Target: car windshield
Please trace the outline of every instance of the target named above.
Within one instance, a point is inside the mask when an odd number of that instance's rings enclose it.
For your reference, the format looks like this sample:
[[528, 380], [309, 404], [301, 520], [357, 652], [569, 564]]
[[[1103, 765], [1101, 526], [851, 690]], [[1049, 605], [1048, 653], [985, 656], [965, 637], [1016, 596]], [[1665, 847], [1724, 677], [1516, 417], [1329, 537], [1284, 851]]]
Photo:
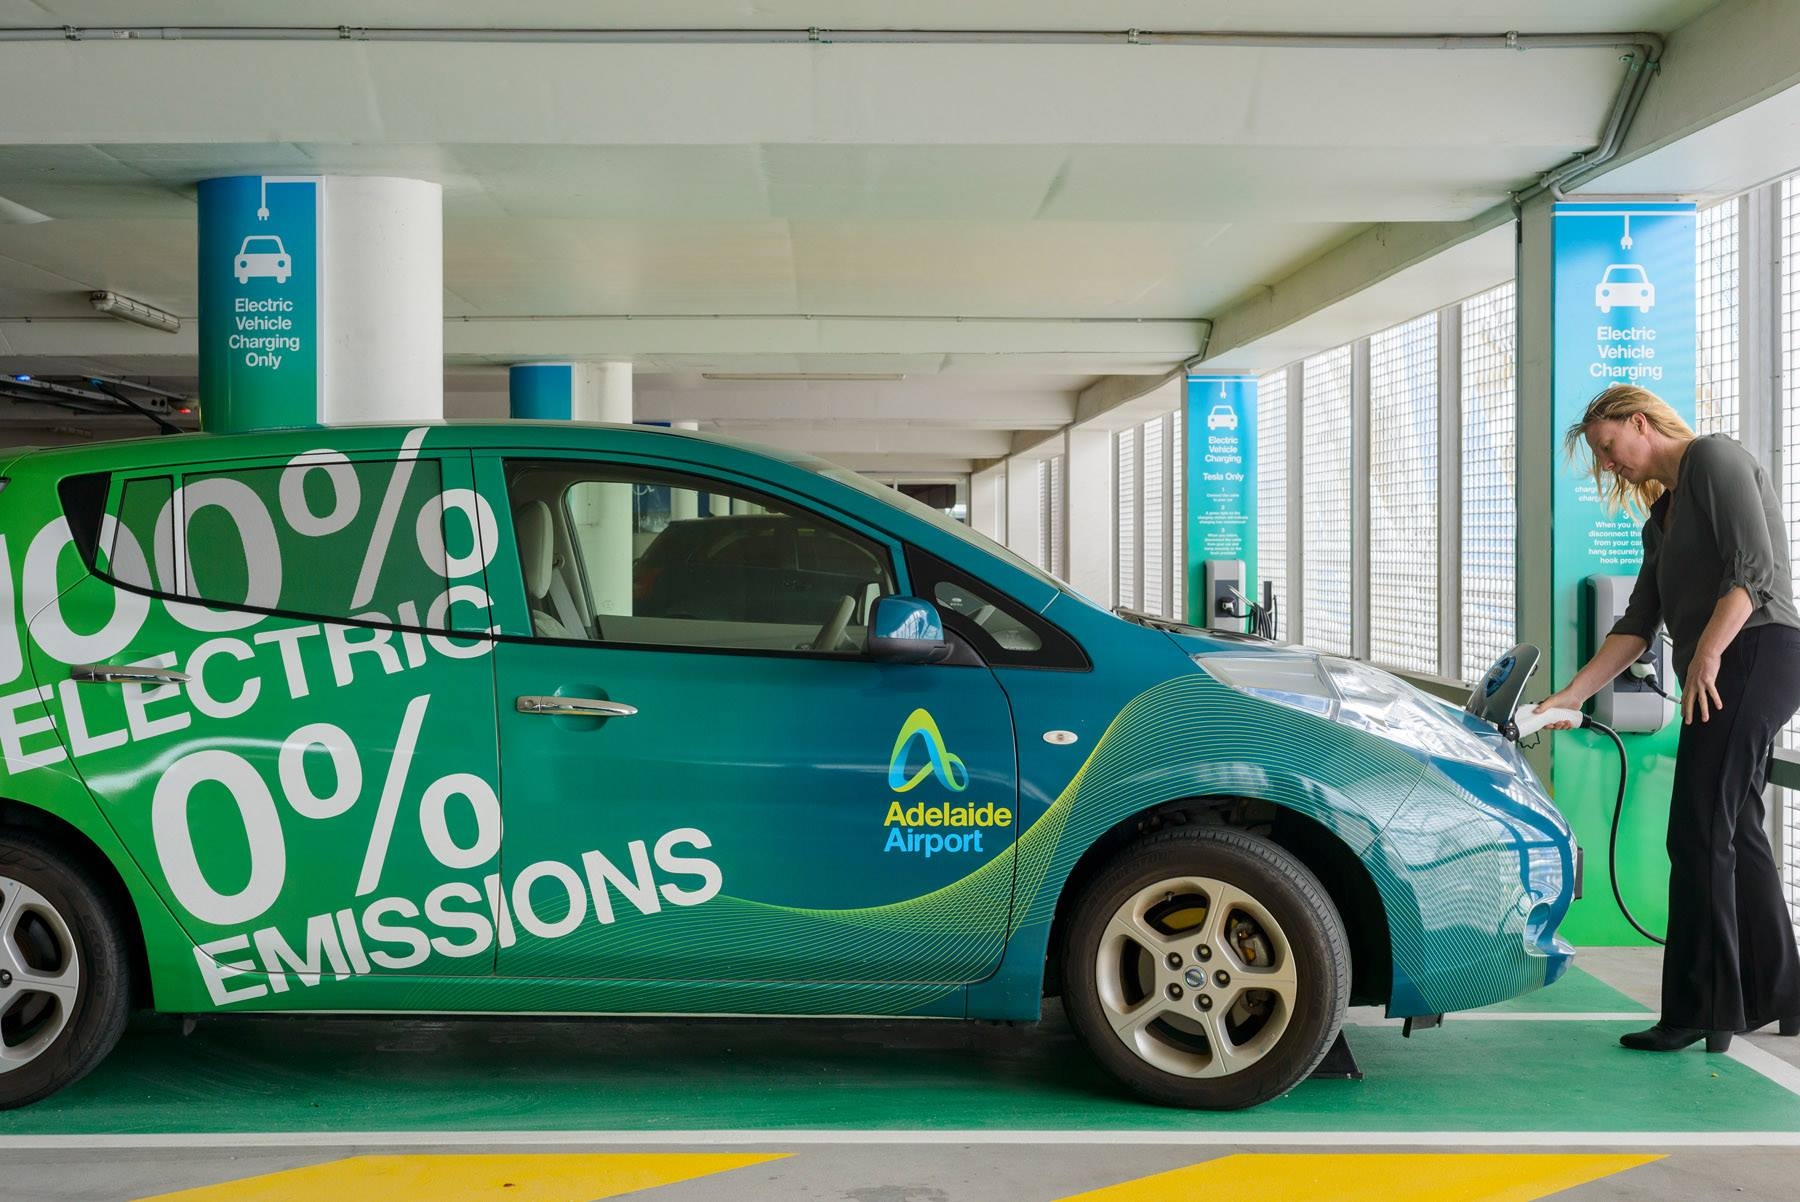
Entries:
[[1643, 268], [1638, 266], [1616, 266], [1608, 269], [1606, 277], [1608, 281], [1635, 281], [1645, 279], [1645, 274]]
[[852, 487], [864, 494], [925, 521], [969, 546], [998, 557], [1044, 584], [1073, 596], [1082, 596], [1067, 584], [1021, 557], [1003, 545], [943, 513], [895, 489], [878, 483], [851, 471], [821, 462], [806, 465], [817, 474]]
[[271, 237], [253, 237], [246, 239], [244, 246], [245, 250], [255, 250], [267, 252], [278, 252], [280, 247], [279, 239]]

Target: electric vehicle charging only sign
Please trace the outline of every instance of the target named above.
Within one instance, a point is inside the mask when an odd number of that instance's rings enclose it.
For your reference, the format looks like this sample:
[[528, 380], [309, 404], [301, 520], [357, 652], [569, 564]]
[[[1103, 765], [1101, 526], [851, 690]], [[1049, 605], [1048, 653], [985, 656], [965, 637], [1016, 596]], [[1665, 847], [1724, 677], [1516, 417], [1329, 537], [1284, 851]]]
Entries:
[[203, 181], [200, 186], [200, 341], [201, 389], [210, 428], [228, 430], [249, 424], [233, 420], [234, 413], [253, 414], [257, 425], [311, 425], [317, 423], [319, 254], [319, 180], [309, 178], [247, 176]]

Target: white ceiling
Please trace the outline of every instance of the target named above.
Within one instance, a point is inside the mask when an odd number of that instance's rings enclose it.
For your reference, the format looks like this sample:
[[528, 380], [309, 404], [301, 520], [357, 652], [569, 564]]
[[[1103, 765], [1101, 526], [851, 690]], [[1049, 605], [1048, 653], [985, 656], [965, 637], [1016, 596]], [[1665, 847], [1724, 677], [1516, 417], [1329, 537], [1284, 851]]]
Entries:
[[[193, 185], [206, 177], [259, 172], [397, 174], [444, 185], [446, 351], [453, 373], [450, 407], [493, 409], [505, 384], [497, 366], [527, 358], [628, 358], [638, 366], [640, 410], [845, 456], [960, 467], [1003, 450], [1012, 431], [1054, 428], [1074, 413], [1074, 395], [1102, 375], [1161, 375], [1201, 349], [1206, 319], [1247, 303], [1378, 223], [1465, 222], [1598, 138], [1622, 75], [1616, 50], [1449, 51], [1101, 45], [611, 44], [94, 39], [0, 44], [0, 340], [0, 370], [103, 369], [178, 379], [193, 372], [192, 332], [164, 336], [93, 316], [85, 292], [109, 287], [191, 318], [196, 308]], [[756, 3], [372, 2], [272, 6], [252, 0], [0, 0], [0, 29], [111, 26], [360, 26], [663, 29], [1246, 30], [1299, 33], [1670, 32], [1716, 6], [1712, 0], [1493, 3], [1161, 2]], [[1473, 241], [1454, 264], [1408, 283], [1422, 310], [1499, 280], [1511, 269], [1504, 238]], [[699, 372], [904, 373], [906, 380], [747, 388], [701, 379]], [[1267, 368], [1356, 317], [1340, 309], [1331, 322], [1233, 351], [1232, 368]]]

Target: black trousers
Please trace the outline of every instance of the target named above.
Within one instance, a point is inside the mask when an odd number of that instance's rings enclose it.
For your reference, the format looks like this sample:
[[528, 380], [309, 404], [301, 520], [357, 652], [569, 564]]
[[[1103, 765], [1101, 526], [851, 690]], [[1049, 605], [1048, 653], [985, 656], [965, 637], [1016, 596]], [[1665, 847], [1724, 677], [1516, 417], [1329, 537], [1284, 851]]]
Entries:
[[1723, 704], [1705, 721], [1682, 727], [1674, 773], [1667, 844], [1671, 865], [1667, 943], [1663, 960], [1662, 1011], [1664, 1021], [1680, 1027], [1734, 1032], [1800, 1014], [1800, 957], [1778, 870], [1765, 830], [1762, 796], [1774, 741], [1800, 705], [1800, 630], [1770, 624], [1742, 631], [1723, 654], [1716, 684]]

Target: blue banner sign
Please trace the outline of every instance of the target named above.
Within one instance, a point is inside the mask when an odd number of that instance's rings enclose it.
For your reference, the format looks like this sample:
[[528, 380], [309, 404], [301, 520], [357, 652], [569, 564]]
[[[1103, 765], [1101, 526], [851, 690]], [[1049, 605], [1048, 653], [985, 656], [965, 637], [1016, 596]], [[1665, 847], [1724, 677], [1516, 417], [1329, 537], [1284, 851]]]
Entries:
[[315, 178], [245, 176], [206, 180], [199, 185], [199, 363], [203, 426], [212, 431], [317, 425], [320, 370], [318, 305], [321, 291], [319, 181]]
[[[1691, 203], [1615, 202], [1560, 203], [1553, 211], [1554, 280], [1552, 369], [1553, 543], [1550, 688], [1565, 685], [1605, 630], [1582, 639], [1582, 584], [1589, 575], [1635, 575], [1641, 562], [1641, 514], [1607, 513], [1583, 452], [1573, 464], [1562, 458], [1561, 440], [1595, 395], [1613, 384], [1636, 384], [1657, 393], [1691, 424], [1695, 418], [1697, 321], [1696, 312], [1695, 208]], [[1667, 865], [1662, 833], [1679, 725], [1658, 732], [1626, 736], [1633, 792], [1619, 846], [1619, 875], [1632, 882], [1633, 906], [1654, 930], [1662, 925]], [[1586, 848], [1606, 846], [1619, 764], [1612, 746], [1586, 736], [1557, 736], [1551, 774], [1552, 793]], [[1609, 899], [1597, 902], [1591, 889], [1588, 901], [1577, 902], [1562, 930], [1578, 942], [1609, 943], [1636, 941]]]
[[1243, 560], [1246, 583], [1256, 586], [1256, 517], [1257, 379], [1253, 376], [1192, 376], [1187, 377], [1184, 448], [1186, 516], [1185, 612], [1191, 621], [1204, 612], [1202, 564], [1208, 559]]

